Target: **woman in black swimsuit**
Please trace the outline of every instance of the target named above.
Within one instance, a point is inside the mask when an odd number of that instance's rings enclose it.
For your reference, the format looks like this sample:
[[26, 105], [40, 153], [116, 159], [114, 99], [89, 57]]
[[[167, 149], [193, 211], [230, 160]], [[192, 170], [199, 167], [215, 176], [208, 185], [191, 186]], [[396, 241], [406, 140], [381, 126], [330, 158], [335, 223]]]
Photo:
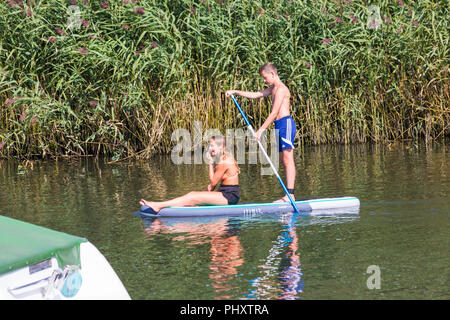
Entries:
[[[238, 175], [240, 174], [239, 168], [234, 158], [226, 149], [226, 139], [222, 136], [213, 136], [210, 140], [209, 150], [206, 155], [209, 165], [209, 177], [210, 183], [208, 184], [207, 191], [193, 191], [183, 196], [170, 200], [162, 202], [152, 202], [141, 199], [140, 204], [148, 206], [156, 212], [166, 207], [185, 206], [192, 206], [204, 204], [215, 205], [230, 205], [238, 203], [240, 196]], [[215, 186], [221, 181], [218, 191], [214, 191]]]

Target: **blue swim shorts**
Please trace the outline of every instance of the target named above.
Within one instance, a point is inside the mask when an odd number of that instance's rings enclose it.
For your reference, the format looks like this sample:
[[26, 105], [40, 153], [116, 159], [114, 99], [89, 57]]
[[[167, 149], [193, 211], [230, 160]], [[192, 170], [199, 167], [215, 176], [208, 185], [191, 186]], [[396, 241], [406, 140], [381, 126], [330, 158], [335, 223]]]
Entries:
[[278, 131], [279, 137], [279, 142], [278, 148], [280, 153], [285, 149], [294, 149], [294, 141], [296, 130], [296, 126], [294, 121], [291, 116], [287, 116], [274, 121], [275, 127]]

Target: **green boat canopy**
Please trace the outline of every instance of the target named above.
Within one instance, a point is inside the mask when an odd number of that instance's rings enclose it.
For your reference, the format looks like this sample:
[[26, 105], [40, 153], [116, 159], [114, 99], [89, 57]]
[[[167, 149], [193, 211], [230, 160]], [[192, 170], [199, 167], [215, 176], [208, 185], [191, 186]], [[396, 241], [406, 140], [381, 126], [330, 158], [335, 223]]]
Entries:
[[81, 267], [80, 256], [80, 243], [87, 242], [87, 239], [74, 236], [7, 217], [0, 215], [0, 274], [12, 271], [54, 257], [57, 259], [60, 268], [69, 265]]

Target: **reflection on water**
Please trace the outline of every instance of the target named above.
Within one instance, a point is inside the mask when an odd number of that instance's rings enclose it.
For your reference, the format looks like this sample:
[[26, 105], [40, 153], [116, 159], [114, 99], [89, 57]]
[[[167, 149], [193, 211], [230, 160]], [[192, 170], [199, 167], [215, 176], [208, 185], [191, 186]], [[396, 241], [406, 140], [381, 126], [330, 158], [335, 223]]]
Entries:
[[293, 214], [294, 217], [290, 219], [292, 220], [288, 225], [287, 237], [284, 240], [287, 245], [288, 249], [286, 255], [287, 261], [281, 264], [285, 265], [282, 269], [281, 273], [278, 277], [281, 283], [282, 292], [280, 295], [280, 299], [288, 299], [290, 300], [297, 299], [299, 293], [301, 293], [304, 286], [302, 279], [301, 265], [300, 260], [300, 254], [301, 253], [297, 252], [298, 248], [298, 239], [295, 227], [293, 223], [296, 214]]
[[[357, 208], [341, 209], [340, 215], [336, 215], [336, 210], [331, 210], [328, 216], [325, 209], [321, 213], [321, 217], [307, 217], [293, 213], [267, 214], [251, 216], [237, 217], [220, 216], [216, 217], [174, 217], [142, 218], [144, 233], [148, 236], [147, 240], [152, 241], [161, 234], [172, 234], [171, 241], [181, 241], [185, 245], [201, 245], [206, 244], [210, 246], [209, 255], [210, 260], [209, 265], [210, 272], [209, 277], [213, 282], [212, 286], [216, 292], [215, 299], [233, 299], [236, 298], [225, 293], [233, 290], [232, 280], [239, 275], [238, 267], [242, 266], [245, 262], [239, 233], [242, 223], [246, 221], [282, 224], [282, 231], [268, 252], [267, 257], [262, 264], [257, 266], [261, 275], [254, 279], [249, 280], [249, 292], [240, 298], [251, 299], [279, 299], [290, 300], [299, 299], [304, 286], [302, 279], [302, 272], [298, 247], [298, 238], [295, 224], [299, 223], [303, 226], [318, 224], [334, 224], [359, 220]], [[299, 217], [303, 218], [302, 222], [297, 221]]]
[[213, 286], [217, 294], [214, 299], [230, 299], [234, 297], [221, 293], [231, 290], [228, 280], [238, 274], [237, 268], [243, 264], [242, 247], [237, 233], [238, 229], [230, 225], [229, 218], [189, 218], [169, 218], [143, 219], [145, 234], [155, 236], [161, 234], [182, 234], [172, 238], [172, 241], [182, 241], [192, 245], [210, 244], [210, 259], [211, 261], [209, 266], [210, 272], [209, 278], [213, 281]]
[[[352, 212], [331, 216], [307, 217], [281, 214], [239, 217], [160, 218], [142, 221], [131, 213], [138, 209], [141, 198], [158, 201], [176, 197], [193, 190], [204, 190], [208, 182], [208, 168], [203, 165], [174, 165], [169, 156], [156, 157], [150, 161], [135, 161], [113, 164], [87, 159], [77, 159], [53, 161], [35, 161], [31, 167], [12, 161], [0, 161], [0, 214], [64, 232], [87, 238], [104, 254], [124, 284], [133, 299], [448, 299], [449, 250], [450, 174], [448, 145], [416, 146], [412, 144], [386, 146], [368, 145], [303, 147], [296, 151], [296, 198], [355, 196], [361, 200], [360, 214]], [[258, 165], [240, 165], [241, 202], [271, 202], [284, 194], [275, 176], [262, 175]], [[381, 290], [369, 290], [366, 285], [367, 277], [366, 270], [371, 265], [381, 266], [382, 284]], [[283, 166], [279, 174], [284, 177]]]
[[[272, 294], [278, 291], [276, 287], [280, 286], [281, 292], [277, 295], [282, 299], [291, 300], [299, 298], [298, 294], [302, 292], [304, 284], [301, 278], [302, 276], [300, 260], [300, 254], [298, 251], [298, 239], [294, 223], [298, 214], [297, 213], [283, 215], [284, 230], [277, 240], [273, 247], [269, 251], [268, 256], [264, 264], [260, 266], [264, 275], [250, 281], [251, 286], [250, 293], [245, 295], [247, 298], [256, 299], [271, 299], [278, 298]], [[284, 251], [284, 260], [281, 255]]]

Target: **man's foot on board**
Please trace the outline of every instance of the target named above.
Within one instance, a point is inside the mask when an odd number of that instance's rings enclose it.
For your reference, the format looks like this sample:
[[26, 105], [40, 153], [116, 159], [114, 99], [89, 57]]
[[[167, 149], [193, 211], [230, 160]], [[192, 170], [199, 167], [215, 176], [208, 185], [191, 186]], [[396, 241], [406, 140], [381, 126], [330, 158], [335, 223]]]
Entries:
[[[287, 195], [282, 198], [278, 200], [272, 201], [275, 203], [277, 203], [290, 202], [289, 197], [288, 199]], [[293, 194], [290, 194], [291, 197], [294, 202], [295, 200], [295, 198]]]
[[157, 202], [153, 202], [147, 201], [143, 199], [141, 199], [140, 204], [140, 205], [144, 205], [151, 208], [155, 213], [159, 212], [161, 208], [157, 205]]

